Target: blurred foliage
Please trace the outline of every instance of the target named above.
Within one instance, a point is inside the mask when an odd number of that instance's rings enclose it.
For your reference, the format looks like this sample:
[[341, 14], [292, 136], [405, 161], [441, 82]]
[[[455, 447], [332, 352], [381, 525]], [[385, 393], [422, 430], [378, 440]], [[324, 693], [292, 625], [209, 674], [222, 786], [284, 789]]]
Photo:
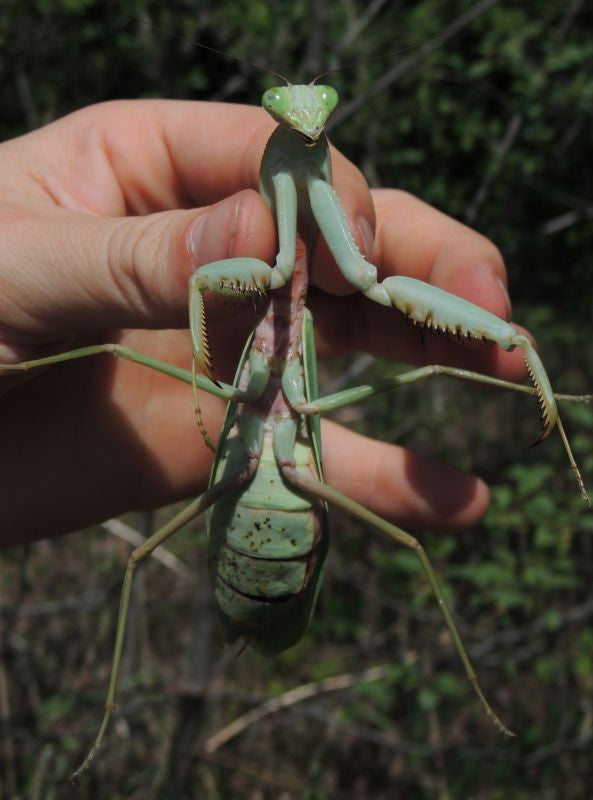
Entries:
[[[191, 568], [193, 579], [185, 582], [155, 562], [141, 571], [124, 667], [118, 716], [92, 769], [74, 789], [65, 782], [95, 735], [108, 676], [118, 592], [128, 547], [100, 530], [3, 552], [0, 564], [0, 796], [62, 798], [368, 798], [576, 799], [590, 797], [593, 778], [592, 516], [579, 499], [557, 436], [530, 451], [538, 421], [532, 402], [440, 379], [339, 412], [338, 418], [354, 427], [476, 469], [493, 485], [491, 507], [479, 531], [446, 536], [423, 531], [422, 540], [439, 570], [485, 692], [501, 716], [520, 736], [502, 743], [473, 699], [417, 561], [336, 513], [330, 565], [311, 632], [297, 647], [270, 662], [248, 651], [236, 660], [222, 653], [219, 630], [209, 611], [203, 539], [195, 529], [177, 535], [169, 546]], [[493, 238], [507, 260], [517, 319], [536, 334], [557, 391], [584, 392], [593, 387], [591, 320], [593, 292], [592, 243], [593, 6], [578, 0], [372, 2], [156, 2], [152, 0], [0, 0], [1, 136], [12, 137], [86, 104], [115, 98], [160, 96], [256, 102], [261, 91], [277, 80], [250, 66], [195, 47], [196, 41], [272, 68], [297, 81], [346, 63], [355, 65], [330, 76], [343, 99], [331, 140], [362, 168], [372, 184], [403, 187]], [[204, 739], [245, 710], [297, 686], [344, 673], [356, 675], [381, 662], [389, 665], [387, 678], [342, 691], [324, 692], [261, 721], [212, 756], [203, 752]], [[582, 471], [593, 482], [591, 409], [567, 406], [564, 415]], [[384, 376], [386, 365], [372, 364], [363, 378]], [[346, 364], [325, 368], [329, 382]]]

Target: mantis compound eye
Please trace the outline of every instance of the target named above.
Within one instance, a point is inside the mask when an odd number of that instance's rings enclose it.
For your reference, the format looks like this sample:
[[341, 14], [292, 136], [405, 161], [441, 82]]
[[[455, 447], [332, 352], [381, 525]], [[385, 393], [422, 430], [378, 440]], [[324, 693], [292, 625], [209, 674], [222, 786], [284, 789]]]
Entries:
[[332, 113], [336, 107], [339, 99], [337, 91], [333, 87], [326, 85], [320, 85], [315, 87], [318, 100], [328, 114]]
[[285, 88], [282, 87], [278, 88], [271, 88], [264, 93], [262, 97], [262, 104], [265, 109], [274, 116], [281, 116], [286, 110], [288, 106], [288, 96]]

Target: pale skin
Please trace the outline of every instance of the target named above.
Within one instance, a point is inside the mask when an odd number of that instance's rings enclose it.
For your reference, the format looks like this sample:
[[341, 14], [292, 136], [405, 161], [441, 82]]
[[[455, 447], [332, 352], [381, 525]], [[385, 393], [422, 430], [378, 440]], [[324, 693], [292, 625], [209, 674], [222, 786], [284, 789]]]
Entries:
[[[198, 266], [230, 256], [251, 256], [273, 263], [276, 250], [275, 225], [267, 207], [256, 192], [262, 151], [275, 124], [261, 108], [168, 101], [131, 101], [92, 106], [33, 133], [0, 145], [0, 288], [0, 362], [11, 363], [99, 341], [118, 341], [157, 358], [189, 367], [191, 355], [187, 326], [187, 281]], [[197, 428], [189, 387], [136, 364], [102, 356], [55, 366], [35, 378], [1, 377], [0, 384], [3, 498], [2, 544], [12, 544], [67, 532], [134, 508], [154, 507], [201, 492], [207, 483], [212, 456]], [[333, 181], [358, 244], [384, 277], [397, 273], [419, 278], [471, 300], [507, 320], [510, 315], [504, 266], [499, 251], [484, 237], [401, 191], [383, 190], [370, 193], [359, 171], [336, 152]], [[376, 513], [407, 527], [448, 529], [472, 526], [484, 512], [489, 491], [481, 480], [389, 444], [367, 440], [327, 422], [323, 429], [326, 482]], [[323, 246], [315, 253], [311, 302], [321, 357], [359, 350], [416, 364], [447, 363], [521, 382], [525, 372], [520, 352], [505, 353], [495, 346], [471, 350], [439, 338], [421, 337], [396, 313], [353, 293]], [[230, 382], [235, 362], [254, 319], [253, 306], [224, 305], [220, 297], [208, 297], [208, 325], [217, 377]], [[225, 408], [222, 402], [202, 392], [201, 407], [208, 430], [215, 434]]]

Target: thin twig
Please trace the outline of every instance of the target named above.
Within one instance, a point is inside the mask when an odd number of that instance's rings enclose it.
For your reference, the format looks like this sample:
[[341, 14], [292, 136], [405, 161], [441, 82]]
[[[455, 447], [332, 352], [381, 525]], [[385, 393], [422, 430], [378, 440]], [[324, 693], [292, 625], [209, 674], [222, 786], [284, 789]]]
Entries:
[[486, 200], [491, 186], [496, 176], [499, 174], [504, 161], [510, 149], [514, 143], [521, 128], [523, 120], [523, 114], [516, 112], [511, 116], [502, 138], [495, 148], [489, 169], [485, 170], [482, 181], [468, 207], [465, 215], [466, 221], [471, 223], [475, 221], [479, 211]]
[[299, 793], [304, 789], [301, 783], [297, 782], [293, 776], [282, 772], [270, 765], [255, 764], [252, 760], [240, 759], [229, 754], [217, 753], [210, 761], [223, 767], [227, 770], [233, 770], [252, 779], [257, 780], [258, 788], [263, 784], [274, 788], [278, 790], [281, 789]]
[[68, 596], [59, 600], [35, 602], [20, 605], [14, 608], [6, 606], [0, 606], [0, 614], [9, 612], [14, 613], [15, 618], [33, 617], [37, 616], [52, 615], [65, 612], [78, 612], [94, 608], [102, 604], [105, 600], [106, 592], [94, 590]]
[[582, 6], [583, 0], [574, 0], [571, 4], [567, 6], [564, 16], [559, 25], [556, 31], [556, 36], [558, 40], [563, 39], [571, 26], [575, 18]]
[[349, 383], [355, 379], [376, 361], [375, 357], [365, 353], [356, 357], [345, 370], [341, 372], [328, 383], [328, 385], [323, 387], [325, 394], [329, 394], [336, 393], [346, 387]]
[[342, 122], [357, 111], [374, 95], [382, 92], [393, 83], [418, 66], [450, 39], [458, 35], [472, 21], [498, 3], [500, 0], [481, 0], [460, 15], [450, 23], [438, 34], [418, 49], [409, 57], [396, 63], [393, 67], [385, 72], [379, 80], [364, 94], [344, 104], [334, 112], [332, 119], [327, 127], [328, 131]]
[[551, 743], [533, 752], [525, 758], [525, 765], [532, 766], [567, 752], [581, 749], [589, 745], [593, 739], [593, 732], [590, 731], [585, 734], [568, 740], [562, 739]]
[[335, 49], [328, 67], [330, 70], [339, 69], [339, 64], [338, 59], [341, 54], [346, 51], [378, 14], [388, 0], [372, 0], [349, 26], [347, 30], [342, 35]]
[[3, 771], [4, 777], [0, 785], [0, 797], [2, 793], [2, 785], [6, 788], [7, 798], [15, 797], [17, 792], [16, 759], [16, 750], [12, 735], [10, 696], [7, 673], [5, 666], [4, 651], [4, 645], [5, 637], [2, 618], [0, 615], [0, 730], [4, 731], [4, 735], [0, 735], [0, 753], [4, 767]]
[[[473, 657], [481, 659], [490, 652], [501, 649], [501, 647], [517, 646], [524, 639], [531, 640], [538, 635], [551, 633], [548, 622], [544, 619], [539, 619], [531, 625], [500, 632], [472, 647], [470, 651]], [[593, 598], [569, 609], [563, 614], [559, 615], [556, 621], [557, 630], [564, 629], [569, 625], [581, 623], [593, 614]]]
[[35, 763], [30, 792], [30, 800], [41, 800], [48, 795], [45, 792], [45, 783], [48, 771], [54, 752], [54, 748], [52, 744], [46, 744], [42, 749], [40, 754]]
[[542, 225], [541, 232], [544, 235], [550, 235], [555, 234], [567, 228], [584, 221], [593, 219], [593, 205], [580, 210], [572, 210], [564, 213], [549, 220]]
[[[186, 581], [195, 581], [195, 572], [176, 556], [163, 546], [161, 546], [150, 555]], [[135, 547], [142, 545], [145, 541], [145, 537], [141, 533], [130, 526], [117, 519], [112, 519], [103, 523], [102, 527], [112, 534], [125, 541]]]
[[278, 697], [269, 699], [264, 703], [240, 716], [208, 739], [204, 746], [204, 752], [212, 753], [244, 731], [248, 727], [268, 716], [295, 704], [311, 698], [323, 693], [341, 690], [349, 688], [358, 683], [375, 681], [384, 678], [388, 673], [388, 667], [383, 665], [370, 668], [360, 673], [348, 673], [301, 685], [284, 693]]

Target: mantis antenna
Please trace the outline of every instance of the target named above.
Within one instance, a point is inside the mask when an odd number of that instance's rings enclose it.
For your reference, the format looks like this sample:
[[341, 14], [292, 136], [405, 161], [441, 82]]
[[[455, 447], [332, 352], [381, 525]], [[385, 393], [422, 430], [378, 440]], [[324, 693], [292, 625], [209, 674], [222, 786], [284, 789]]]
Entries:
[[[249, 60], [244, 58], [199, 42], [191, 39], [191, 43], [197, 47], [201, 48], [227, 58], [249, 65], [279, 78], [290, 86], [290, 81], [280, 73], [264, 65]], [[166, 31], [158, 26], [154, 25], [151, 21], [137, 15], [129, 11], [125, 13], [129, 16], [154, 30], [170, 37], [184, 41], [188, 41], [185, 37]]]
[[416, 47], [411, 46], [387, 51], [382, 54], [362, 59], [339, 66], [323, 72], [316, 76], [309, 84], [313, 85], [322, 78], [354, 67], [384, 59], [390, 56], [394, 56], [426, 48], [434, 49], [438, 44], [440, 40], [446, 41], [452, 33], [466, 26], [457, 24], [446, 28], [433, 37], [427, 40], [423, 45]]
[[[464, 24], [455, 24], [446, 28], [420, 46], [410, 46], [387, 51], [382, 54], [362, 59], [333, 68], [319, 74], [310, 81], [311, 86], [323, 77], [365, 64], [428, 47], [432, 49], [441, 41], [446, 41], [455, 31], [465, 28]], [[249, 65], [279, 78], [289, 86], [291, 82], [281, 73], [267, 66], [213, 47], [192, 39], [191, 43], [197, 47], [244, 64]], [[185, 37], [164, 30], [147, 19], [128, 11], [127, 15], [156, 31], [173, 38], [183, 41], [187, 41]]]

